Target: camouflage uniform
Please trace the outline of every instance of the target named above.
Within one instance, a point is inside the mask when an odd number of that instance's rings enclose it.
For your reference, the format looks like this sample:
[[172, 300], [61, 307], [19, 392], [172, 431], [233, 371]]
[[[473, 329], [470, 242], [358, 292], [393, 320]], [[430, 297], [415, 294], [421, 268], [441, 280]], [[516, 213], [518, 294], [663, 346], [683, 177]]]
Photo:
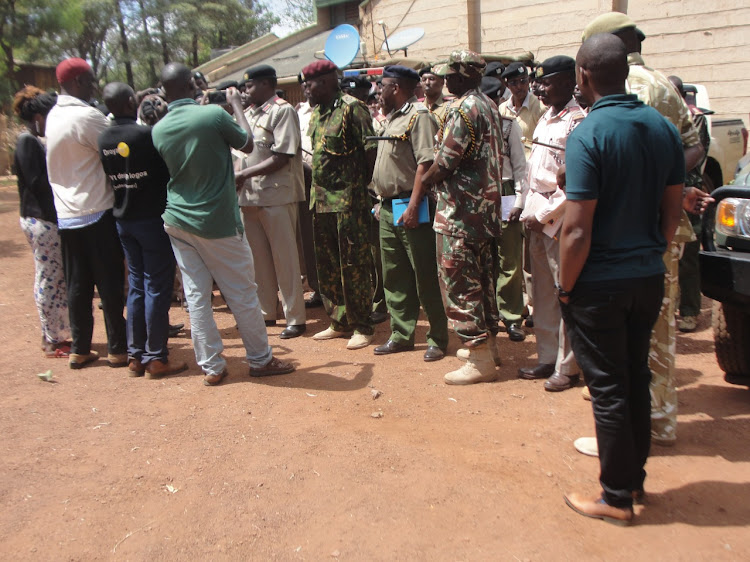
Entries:
[[[487, 96], [476, 90], [470, 90], [450, 105], [440, 137], [435, 162], [443, 168], [454, 172], [436, 187], [437, 207], [433, 228], [437, 233], [437, 247], [441, 292], [450, 324], [466, 346], [474, 347], [486, 342], [489, 333], [497, 334], [499, 318], [494, 291], [495, 259], [492, 240], [501, 236], [502, 131], [501, 120], [496, 106]], [[463, 55], [477, 56], [473, 53], [462, 52], [451, 55], [452, 60]]]
[[[652, 372], [650, 388], [652, 400], [652, 437], [664, 442], [673, 442], [676, 438], [677, 414], [677, 395], [674, 378], [676, 339], [675, 305], [679, 292], [678, 269], [679, 259], [685, 243], [696, 239], [687, 215], [683, 210], [683, 215], [672, 242], [663, 257], [666, 268], [664, 299], [658, 318], [652, 332], [649, 356], [649, 367]], [[639, 53], [629, 53], [628, 60], [630, 70], [627, 80], [628, 92], [637, 95], [640, 100], [656, 109], [678, 128], [684, 147], [692, 147], [700, 142], [699, 135], [693, 124], [688, 107], [673, 85], [660, 73], [648, 67]]]
[[314, 108], [309, 128], [313, 148], [312, 183], [310, 207], [315, 213], [313, 221], [319, 289], [327, 313], [331, 319], [331, 327], [337, 331], [358, 330], [361, 334], [372, 335], [373, 328], [369, 318], [373, 294], [371, 276], [372, 259], [369, 239], [370, 215], [370, 197], [367, 190], [368, 178], [366, 153], [377, 148], [373, 141], [366, 141], [365, 137], [373, 135], [372, 120], [366, 106], [356, 98], [339, 92], [329, 106]]

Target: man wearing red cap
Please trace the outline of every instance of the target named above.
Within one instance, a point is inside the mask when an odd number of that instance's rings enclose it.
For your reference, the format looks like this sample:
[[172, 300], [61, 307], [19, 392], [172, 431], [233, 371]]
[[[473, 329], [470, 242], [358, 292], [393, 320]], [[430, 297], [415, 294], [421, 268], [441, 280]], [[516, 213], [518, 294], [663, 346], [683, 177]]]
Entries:
[[331, 322], [330, 327], [312, 337], [317, 340], [350, 337], [346, 349], [359, 349], [370, 344], [374, 331], [370, 317], [372, 294], [371, 272], [372, 262], [369, 239], [370, 211], [370, 197], [366, 188], [371, 178], [377, 151], [376, 143], [365, 138], [374, 135], [370, 114], [364, 103], [340, 91], [335, 65], [326, 60], [312, 63], [303, 69], [300, 77], [309, 94], [310, 103], [316, 105], [311, 118], [310, 131], [313, 148], [311, 207], [314, 211], [314, 234], [320, 293]]
[[99, 354], [90, 348], [93, 330], [92, 302], [95, 285], [101, 298], [108, 341], [108, 364], [113, 367], [127, 366], [127, 346], [125, 322], [123, 317], [124, 297], [123, 289], [124, 259], [113, 216], [114, 195], [100, 162], [97, 142], [99, 135], [109, 126], [106, 117], [89, 103], [97, 89], [94, 73], [86, 61], [79, 58], [69, 58], [58, 64], [56, 75], [62, 91], [57, 103], [47, 117], [47, 166], [56, 206], [68, 294], [68, 302], [72, 341], [69, 363], [71, 368], [79, 368], [96, 360]]

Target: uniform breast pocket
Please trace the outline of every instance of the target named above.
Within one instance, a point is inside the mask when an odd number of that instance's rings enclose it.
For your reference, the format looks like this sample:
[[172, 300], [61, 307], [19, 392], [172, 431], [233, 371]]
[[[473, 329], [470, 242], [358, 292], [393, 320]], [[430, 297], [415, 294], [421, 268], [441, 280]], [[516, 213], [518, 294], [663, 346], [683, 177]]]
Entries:
[[327, 152], [334, 155], [340, 155], [346, 153], [348, 148], [344, 136], [340, 134], [326, 134], [323, 139], [324, 143], [324, 147]]

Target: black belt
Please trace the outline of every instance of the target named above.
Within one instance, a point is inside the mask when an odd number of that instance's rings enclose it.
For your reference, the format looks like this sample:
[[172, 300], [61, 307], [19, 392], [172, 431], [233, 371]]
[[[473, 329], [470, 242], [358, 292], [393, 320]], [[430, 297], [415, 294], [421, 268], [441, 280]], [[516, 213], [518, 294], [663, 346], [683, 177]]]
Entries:
[[398, 199], [403, 199], [410, 198], [412, 194], [412, 190], [407, 192], [402, 192], [393, 197], [386, 198], [382, 198], [382, 203], [384, 203], [391, 204], [393, 200]]

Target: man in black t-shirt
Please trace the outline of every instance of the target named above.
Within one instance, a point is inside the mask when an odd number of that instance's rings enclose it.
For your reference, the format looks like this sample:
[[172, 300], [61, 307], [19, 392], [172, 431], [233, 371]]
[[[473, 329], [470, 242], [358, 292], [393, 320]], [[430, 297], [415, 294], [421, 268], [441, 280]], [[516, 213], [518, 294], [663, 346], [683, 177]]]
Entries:
[[147, 378], [156, 378], [186, 370], [186, 363], [169, 362], [168, 357], [169, 314], [175, 269], [175, 262], [169, 238], [165, 232], [161, 216], [166, 206], [166, 188], [170, 177], [166, 165], [153, 145], [150, 128], [136, 123], [138, 105], [134, 91], [124, 83], [107, 84], [103, 93], [104, 101], [114, 117], [112, 125], [101, 133], [98, 141], [101, 161], [115, 194], [114, 214], [121, 243], [128, 261], [129, 289], [127, 303], [127, 324], [129, 367], [129, 376], [141, 376], [146, 374]]

